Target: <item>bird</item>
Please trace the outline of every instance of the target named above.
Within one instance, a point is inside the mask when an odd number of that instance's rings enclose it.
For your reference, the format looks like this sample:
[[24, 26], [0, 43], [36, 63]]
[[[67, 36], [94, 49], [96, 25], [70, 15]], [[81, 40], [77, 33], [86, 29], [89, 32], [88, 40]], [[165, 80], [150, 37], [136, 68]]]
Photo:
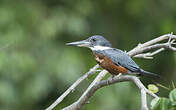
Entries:
[[136, 75], [136, 74], [140, 76], [147, 75], [151, 76], [160, 77], [158, 74], [155, 74], [151, 72], [146, 71], [139, 67], [132, 59], [127, 53], [119, 49], [115, 48], [113, 48], [111, 43], [106, 39], [103, 36], [99, 35], [93, 35], [85, 40], [68, 43], [66, 43], [66, 45], [71, 46], [86, 47], [91, 49], [93, 53], [94, 57], [96, 61], [101, 67], [109, 72], [112, 76], [122, 74], [131, 74]]

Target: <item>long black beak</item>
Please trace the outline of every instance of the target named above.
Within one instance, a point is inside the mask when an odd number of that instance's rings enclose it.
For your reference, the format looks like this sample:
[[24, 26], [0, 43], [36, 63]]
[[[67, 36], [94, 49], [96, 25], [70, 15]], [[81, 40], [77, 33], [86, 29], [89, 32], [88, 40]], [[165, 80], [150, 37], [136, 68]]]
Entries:
[[72, 43], [67, 43], [65, 44], [69, 46], [73, 46], [86, 47], [90, 47], [90, 45], [91, 43], [86, 40], [82, 40], [84, 41], [71, 42]]

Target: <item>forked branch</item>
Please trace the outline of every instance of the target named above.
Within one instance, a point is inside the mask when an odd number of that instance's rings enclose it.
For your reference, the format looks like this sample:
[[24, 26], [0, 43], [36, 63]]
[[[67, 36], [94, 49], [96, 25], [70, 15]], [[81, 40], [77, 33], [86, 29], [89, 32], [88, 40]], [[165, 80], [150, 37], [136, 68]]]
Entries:
[[[160, 98], [154, 94], [147, 89], [145, 87], [139, 79], [135, 76], [131, 76], [127, 75], [123, 76], [117, 76], [113, 78], [109, 78], [106, 80], [102, 80], [104, 77], [108, 72], [104, 70], [102, 71], [101, 71], [90, 85], [88, 88], [77, 101], [70, 105], [64, 108], [63, 110], [80, 110], [88, 101], [99, 88], [110, 85], [115, 83], [127, 81], [131, 81], [135, 83], [141, 91], [141, 110], [148, 110], [147, 103], [146, 93], [156, 98]], [[176, 43], [176, 35], [173, 35], [172, 33], [170, 34], [163, 35], [159, 37], [142, 44], [140, 44], [136, 47], [130, 51], [128, 53], [129, 56], [133, 57], [149, 59], [152, 59], [154, 55], [155, 55], [167, 49], [171, 50], [175, 52], [176, 51], [176, 47], [174, 46]], [[65, 92], [49, 107], [45, 110], [51, 110], [57, 105], [74, 89], [85, 79], [89, 76], [95, 73], [97, 68], [100, 66], [98, 65], [96, 65], [88, 72], [77, 80], [69, 89]], [[163, 40], [167, 40], [168, 41], [164, 43], [160, 43], [161, 41], [165, 41]]]

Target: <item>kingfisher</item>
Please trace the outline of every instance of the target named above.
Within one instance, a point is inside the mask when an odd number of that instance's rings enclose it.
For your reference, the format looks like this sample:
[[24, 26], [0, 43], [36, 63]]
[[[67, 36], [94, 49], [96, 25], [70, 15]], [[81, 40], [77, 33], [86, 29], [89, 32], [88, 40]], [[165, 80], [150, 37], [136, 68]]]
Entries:
[[114, 76], [114, 75], [125, 74], [129, 74], [146, 75], [150, 75], [154, 76], [159, 77], [159, 75], [146, 71], [139, 67], [132, 59], [127, 53], [119, 49], [113, 48], [112, 47], [111, 43], [102, 36], [98, 35], [94, 35], [85, 40], [74, 42], [68, 43], [65, 45], [71, 46], [86, 47], [91, 49], [93, 53], [94, 57], [96, 61], [99, 65], [110, 73]]

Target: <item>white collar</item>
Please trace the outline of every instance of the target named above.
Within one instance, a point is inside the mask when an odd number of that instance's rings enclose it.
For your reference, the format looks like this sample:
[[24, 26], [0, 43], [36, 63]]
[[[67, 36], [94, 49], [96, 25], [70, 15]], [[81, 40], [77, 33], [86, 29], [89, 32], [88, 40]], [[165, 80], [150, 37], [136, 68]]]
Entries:
[[93, 46], [95, 47], [90, 47], [90, 49], [95, 51], [100, 50], [104, 50], [111, 49], [111, 47], [101, 46]]

